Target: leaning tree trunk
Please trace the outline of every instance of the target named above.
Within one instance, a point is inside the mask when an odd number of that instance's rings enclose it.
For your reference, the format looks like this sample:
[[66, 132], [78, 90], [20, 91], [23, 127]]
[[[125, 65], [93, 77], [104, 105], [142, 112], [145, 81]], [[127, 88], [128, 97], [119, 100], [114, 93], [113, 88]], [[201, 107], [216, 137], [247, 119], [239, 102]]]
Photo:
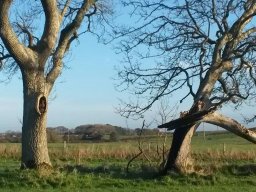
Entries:
[[44, 77], [42, 73], [41, 75], [31, 72], [22, 72], [23, 78], [23, 90], [24, 98], [23, 115], [22, 138], [22, 153], [21, 168], [32, 168], [51, 167], [51, 164], [48, 153], [47, 140], [46, 130], [47, 112], [47, 102], [48, 94], [47, 87], [44, 82]]
[[163, 174], [166, 174], [168, 171], [173, 170], [176, 172], [183, 173], [187, 173], [191, 171], [193, 167], [193, 161], [191, 157], [190, 158], [191, 146], [191, 140], [195, 130], [197, 128], [197, 124], [193, 126], [189, 126], [180, 128], [175, 130], [173, 134], [173, 138], [170, 150], [168, 156], [167, 161], [163, 170]]
[[[173, 170], [182, 173], [187, 173], [193, 170], [193, 163], [190, 155], [191, 149], [191, 143], [192, 137], [199, 124], [190, 125], [184, 126], [181, 125], [176, 128], [173, 135], [173, 138], [167, 161], [163, 170], [163, 174], [167, 174], [168, 170]], [[200, 85], [195, 98], [194, 97], [194, 102], [191, 108], [187, 114], [193, 114], [202, 110], [208, 110], [211, 106], [209, 99], [214, 86], [216, 82], [219, 78], [224, 70], [227, 70], [231, 67], [229, 62], [222, 63], [224, 62], [216, 62], [207, 72], [203, 81]], [[217, 57], [213, 60], [219, 61], [219, 57]], [[216, 49], [215, 52], [218, 53], [218, 49]], [[221, 40], [219, 43], [221, 44]]]
[[[198, 111], [207, 110], [210, 108], [210, 104], [206, 98], [201, 97], [201, 99], [199, 99], [195, 102], [194, 103], [189, 111], [185, 114], [181, 114], [181, 119], [182, 117], [184, 118], [181, 122], [176, 125], [175, 130], [173, 134], [173, 137], [171, 146], [166, 163], [162, 171], [165, 175], [169, 170], [173, 170], [180, 173], [188, 173], [192, 171], [193, 171], [193, 162], [191, 156], [191, 141], [194, 133], [198, 127], [200, 123], [193, 123], [195, 117], [190, 115], [196, 114]], [[192, 123], [185, 122], [188, 120], [185, 120], [185, 115], [188, 119], [189, 118]]]

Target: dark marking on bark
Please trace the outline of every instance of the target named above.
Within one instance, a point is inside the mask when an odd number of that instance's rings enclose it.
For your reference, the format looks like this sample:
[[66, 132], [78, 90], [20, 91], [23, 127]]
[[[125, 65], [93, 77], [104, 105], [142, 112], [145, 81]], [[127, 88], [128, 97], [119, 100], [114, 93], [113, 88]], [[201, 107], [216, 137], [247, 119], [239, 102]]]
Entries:
[[189, 126], [189, 127], [192, 126], [197, 123], [197, 121], [201, 120], [203, 117], [203, 116], [208, 114], [210, 112], [205, 110], [206, 111], [201, 111], [196, 113], [190, 114], [187, 115], [171, 121], [167, 123], [163, 124], [157, 127], [160, 128], [167, 128], [169, 130], [177, 129], [182, 128]]
[[188, 112], [181, 112], [180, 117], [181, 118], [176, 119], [164, 124], [158, 126], [158, 128], [168, 128], [168, 130], [178, 129], [181, 128], [194, 125], [199, 121], [206, 115], [216, 110], [217, 108], [216, 106], [210, 107], [212, 108], [202, 110], [203, 106], [204, 108], [204, 103], [200, 101]]
[[21, 169], [35, 169], [37, 167], [35, 161], [33, 160], [28, 160], [30, 161], [22, 162], [21, 167]]

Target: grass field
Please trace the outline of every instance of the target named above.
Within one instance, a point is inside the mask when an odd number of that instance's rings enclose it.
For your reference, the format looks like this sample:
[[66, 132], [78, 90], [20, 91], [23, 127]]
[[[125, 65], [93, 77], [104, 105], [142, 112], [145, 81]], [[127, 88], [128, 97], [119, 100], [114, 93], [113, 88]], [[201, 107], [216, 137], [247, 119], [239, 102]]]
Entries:
[[169, 147], [171, 138], [167, 139], [165, 147], [164, 144], [164, 138], [152, 137], [142, 140], [142, 147], [145, 154], [134, 160], [129, 168], [129, 173], [126, 172], [127, 163], [134, 155], [138, 153], [138, 142], [134, 140], [124, 142], [122, 141], [110, 143], [91, 143], [69, 144], [65, 147], [62, 143], [56, 144], [49, 144], [49, 151], [54, 167], [53, 171], [45, 171], [38, 172], [27, 170], [19, 171], [20, 161], [20, 144], [0, 144], [0, 191], [17, 191], [21, 192], [26, 191], [89, 191], [93, 192], [112, 191], [130, 192], [135, 191], [205, 191], [256, 191], [256, 145], [252, 144], [229, 133], [215, 134], [206, 134], [205, 138], [199, 133], [193, 140], [192, 146], [193, 150], [193, 157], [195, 161], [197, 174], [181, 175], [173, 173], [163, 177], [158, 175], [158, 166], [162, 160], [163, 148], [166, 154]]

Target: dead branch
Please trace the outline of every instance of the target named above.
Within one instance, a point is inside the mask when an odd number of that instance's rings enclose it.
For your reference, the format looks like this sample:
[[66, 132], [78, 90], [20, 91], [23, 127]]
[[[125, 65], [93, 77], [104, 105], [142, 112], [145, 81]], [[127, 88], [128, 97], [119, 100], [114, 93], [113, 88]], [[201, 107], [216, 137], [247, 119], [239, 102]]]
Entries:
[[142, 137], [143, 131], [145, 127], [145, 120], [143, 120], [143, 123], [139, 133], [138, 145], [139, 153], [137, 154], [128, 161], [126, 169], [126, 172], [129, 173], [129, 167], [132, 162], [141, 155], [143, 155], [145, 159], [151, 163], [151, 161], [145, 153], [142, 147]]

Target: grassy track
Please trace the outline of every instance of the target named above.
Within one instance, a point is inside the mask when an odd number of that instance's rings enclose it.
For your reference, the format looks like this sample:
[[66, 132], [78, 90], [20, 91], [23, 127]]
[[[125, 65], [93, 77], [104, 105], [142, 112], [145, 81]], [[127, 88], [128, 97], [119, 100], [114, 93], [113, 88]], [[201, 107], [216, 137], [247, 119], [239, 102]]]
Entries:
[[[167, 192], [172, 191], [250, 191], [256, 192], [256, 146], [233, 135], [229, 134], [214, 134], [206, 135], [205, 139], [201, 133], [193, 138], [193, 155], [197, 169], [199, 174], [194, 174], [183, 176], [172, 173], [162, 178], [158, 174], [158, 165], [161, 158], [157, 155], [162, 153], [163, 139], [154, 138], [146, 139], [142, 144], [144, 150], [147, 157], [142, 156], [132, 162], [129, 173], [126, 173], [126, 166], [127, 162], [132, 156], [138, 152], [137, 141], [108, 143], [80, 144], [68, 144], [68, 147], [64, 149], [63, 144], [50, 144], [49, 149], [54, 167], [54, 171], [48, 171], [36, 172], [27, 170], [19, 171], [20, 148], [20, 144], [0, 144], [0, 192], [11, 191], [34, 191], [38, 192], [43, 191], [88, 191], [93, 192], [116, 191], [120, 192], [155, 191]], [[167, 140], [165, 149], [169, 147], [170, 140]]]

